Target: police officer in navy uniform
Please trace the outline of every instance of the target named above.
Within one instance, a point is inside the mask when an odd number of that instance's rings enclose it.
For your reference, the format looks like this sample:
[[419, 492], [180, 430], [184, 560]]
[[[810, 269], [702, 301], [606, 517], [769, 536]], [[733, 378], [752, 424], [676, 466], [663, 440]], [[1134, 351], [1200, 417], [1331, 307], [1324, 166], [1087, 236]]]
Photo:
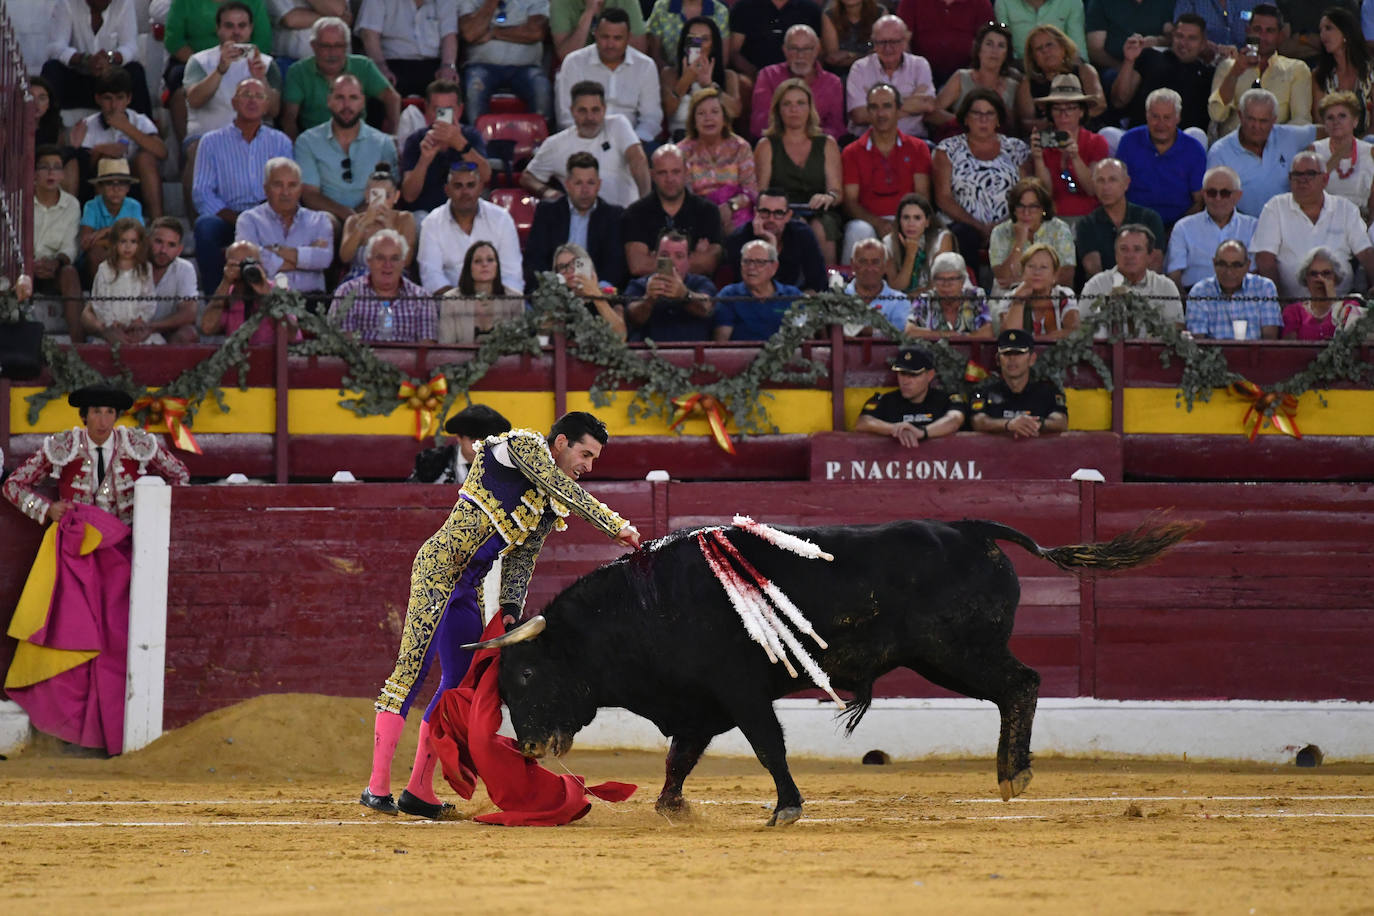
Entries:
[[1020, 327], [1002, 330], [997, 339], [997, 354], [1000, 376], [991, 380], [975, 392], [972, 404], [972, 426], [975, 431], [1006, 435], [1019, 439], [1066, 431], [1068, 425], [1068, 414], [1063, 391], [1047, 379], [1030, 379], [1030, 371], [1036, 360], [1033, 335]]
[[963, 425], [965, 414], [964, 397], [959, 394], [950, 395], [932, 385], [935, 376], [933, 360], [929, 352], [919, 346], [901, 347], [891, 366], [898, 379], [898, 390], [872, 396], [864, 405], [854, 431], [894, 437], [903, 447], [914, 448], [927, 439], [948, 435], [957, 431]]

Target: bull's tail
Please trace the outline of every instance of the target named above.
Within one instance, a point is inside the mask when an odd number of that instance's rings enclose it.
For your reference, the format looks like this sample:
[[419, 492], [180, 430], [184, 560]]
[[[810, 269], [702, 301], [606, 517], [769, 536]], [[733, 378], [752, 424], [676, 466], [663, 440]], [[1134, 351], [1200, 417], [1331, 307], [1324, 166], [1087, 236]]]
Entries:
[[1147, 520], [1134, 530], [1123, 533], [1105, 542], [1065, 545], [1052, 548], [1042, 547], [1026, 534], [1003, 524], [981, 520], [969, 520], [963, 524], [974, 526], [989, 539], [1010, 541], [1068, 571], [1128, 569], [1151, 562], [1203, 525], [1197, 521], [1164, 522], [1153, 518]]

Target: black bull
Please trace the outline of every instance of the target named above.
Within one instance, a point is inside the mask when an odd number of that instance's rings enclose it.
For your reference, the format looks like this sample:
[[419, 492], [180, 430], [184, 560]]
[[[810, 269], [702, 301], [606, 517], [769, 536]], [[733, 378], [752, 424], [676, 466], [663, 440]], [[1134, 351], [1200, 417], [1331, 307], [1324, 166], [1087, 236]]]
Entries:
[[[778, 799], [770, 824], [787, 824], [801, 816], [802, 799], [787, 766], [783, 734], [771, 701], [811, 685], [792, 677], [751, 640], [690, 532], [678, 532], [585, 575], [554, 598], [542, 616], [487, 644], [504, 646], [498, 683], [525, 755], [563, 754], [600, 707], [623, 707], [652, 721], [671, 741], [658, 809], [666, 813], [684, 808], [683, 782], [713, 738], [737, 725], [775, 781]], [[844, 715], [851, 732], [869, 707], [876, 678], [898, 667], [908, 667], [937, 685], [998, 705], [1001, 721], [996, 770], [1003, 800], [1020, 794], [1030, 782], [1030, 740], [1040, 676], [1013, 656], [1008, 647], [1021, 588], [1011, 562], [995, 542], [1006, 539], [1066, 570], [1121, 569], [1151, 561], [1195, 528], [1187, 523], [1148, 524], [1105, 543], [1042, 548], [1025, 534], [995, 522], [968, 520], [956, 522], [920, 521], [783, 530], [813, 542], [834, 556], [833, 562], [803, 558], [736, 527], [725, 531], [727, 538], [760, 573], [778, 585], [808, 618], [829, 648], [808, 647], [835, 687], [855, 694]]]

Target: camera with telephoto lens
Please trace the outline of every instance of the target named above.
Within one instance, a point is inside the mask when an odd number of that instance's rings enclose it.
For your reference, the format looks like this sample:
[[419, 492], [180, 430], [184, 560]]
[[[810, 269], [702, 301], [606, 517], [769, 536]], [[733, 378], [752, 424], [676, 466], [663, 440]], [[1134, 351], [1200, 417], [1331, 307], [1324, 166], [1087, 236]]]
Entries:
[[266, 282], [266, 276], [258, 260], [249, 258], [243, 260], [240, 264], [240, 276], [245, 284], [252, 289]]

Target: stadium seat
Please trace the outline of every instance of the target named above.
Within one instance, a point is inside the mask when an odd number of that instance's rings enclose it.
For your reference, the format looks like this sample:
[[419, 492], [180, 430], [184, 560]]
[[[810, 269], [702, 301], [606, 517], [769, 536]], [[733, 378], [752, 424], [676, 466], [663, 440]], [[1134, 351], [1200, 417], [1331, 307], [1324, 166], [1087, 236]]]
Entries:
[[524, 191], [516, 188], [496, 188], [491, 191], [490, 196], [491, 202], [506, 209], [511, 215], [516, 225], [520, 243], [523, 250], [531, 228], [537, 200]]
[[500, 159], [504, 164], [504, 180], [499, 183], [512, 187], [516, 186], [514, 178], [516, 170], [531, 158], [535, 149], [548, 135], [547, 122], [538, 114], [526, 113], [522, 114], [489, 114], [479, 117], [475, 125], [487, 148], [488, 159]]
[[488, 105], [488, 114], [514, 114], [529, 113], [529, 108], [522, 99], [512, 93], [496, 93], [490, 97]]

